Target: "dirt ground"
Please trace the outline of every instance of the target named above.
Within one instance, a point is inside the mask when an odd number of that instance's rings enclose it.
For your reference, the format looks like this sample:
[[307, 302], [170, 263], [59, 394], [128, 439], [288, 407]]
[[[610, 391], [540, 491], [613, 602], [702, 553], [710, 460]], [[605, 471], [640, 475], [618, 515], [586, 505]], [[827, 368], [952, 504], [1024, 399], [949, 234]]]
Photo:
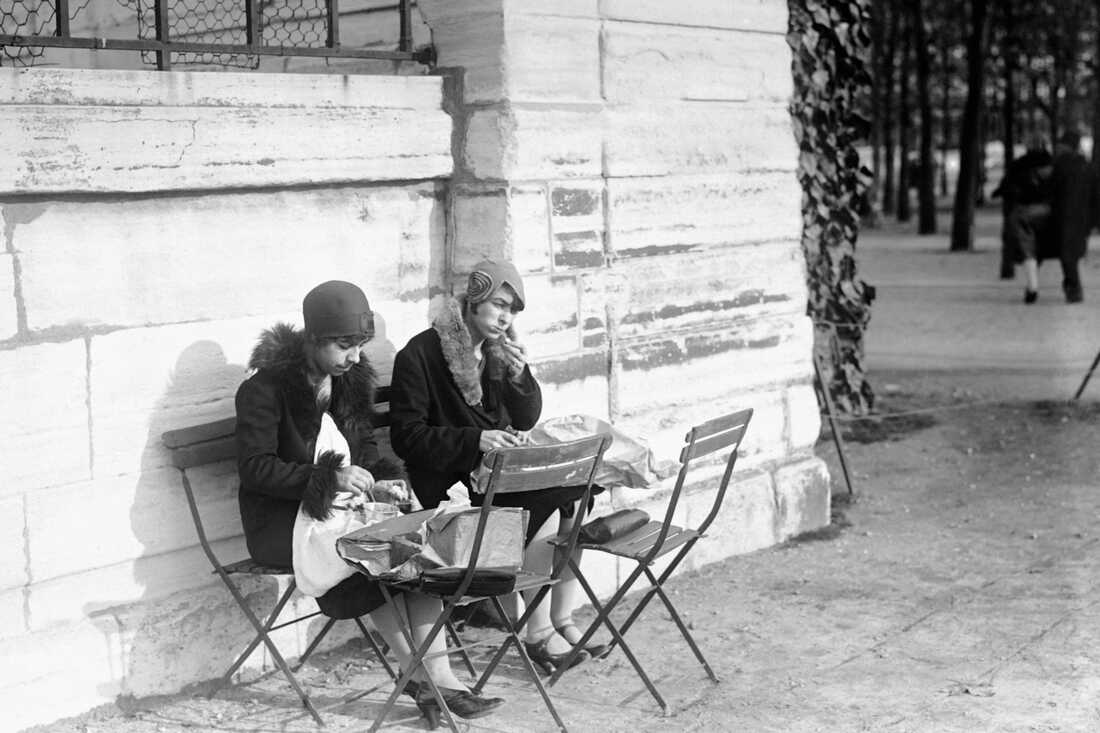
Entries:
[[[987, 237], [978, 253], [944, 258], [945, 243], [889, 233], [866, 237], [864, 267], [881, 294], [867, 346], [882, 417], [846, 425], [847, 455], [857, 493], [849, 501], [827, 431], [817, 449], [833, 470], [835, 499], [833, 526], [791, 543], [712, 565], [672, 581], [673, 596], [722, 681], [710, 684], [661, 610], [652, 607], [627, 637], [674, 709], [664, 717], [619, 652], [571, 671], [551, 692], [570, 730], [633, 733], [648, 731], [847, 732], [1100, 731], [1100, 490], [1100, 375], [1079, 404], [1066, 402], [1100, 343], [1096, 258], [1086, 268], [1086, 305], [1071, 308], [1057, 301], [1056, 273], [1047, 270], [1039, 308], [1018, 304], [1022, 284], [996, 282], [996, 252]], [[212, 701], [193, 693], [136, 702], [35, 729], [39, 732], [316, 731], [279, 677], [270, 678], [224, 692]], [[354, 644], [312, 660], [303, 676], [332, 730], [366, 730], [387, 691], [385, 674]], [[497, 713], [467, 726], [472, 731], [551, 731], [557, 728], [515, 666], [505, 668], [490, 690], [509, 700]], [[424, 730], [411, 705], [403, 704], [384, 730]], [[1069, 321], [1077, 338], [1058, 332]]]

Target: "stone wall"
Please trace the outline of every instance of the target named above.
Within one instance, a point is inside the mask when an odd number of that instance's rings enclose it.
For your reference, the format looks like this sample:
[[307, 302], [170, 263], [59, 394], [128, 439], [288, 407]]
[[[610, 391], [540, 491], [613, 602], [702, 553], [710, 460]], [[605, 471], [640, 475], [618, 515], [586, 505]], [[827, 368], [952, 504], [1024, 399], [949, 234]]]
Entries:
[[[756, 408], [736, 482], [717, 526], [721, 541], [706, 543], [690, 560], [699, 563], [766, 546], [828, 522], [829, 480], [824, 465], [811, 451], [820, 426], [809, 361], [812, 342], [799, 237], [801, 192], [795, 174], [797, 158], [787, 107], [792, 88], [786, 33], [787, 4], [780, 0], [565, 0], [551, 4], [526, 0], [420, 0], [442, 67], [455, 69], [456, 168], [451, 193], [451, 271], [456, 278], [483, 255], [512, 257], [525, 273], [530, 306], [517, 322], [538, 362], [548, 413], [597, 412], [631, 433], [646, 437], [661, 456], [675, 457], [688, 426], [745, 405]], [[600, 499], [604, 507], [638, 505], [657, 515], [667, 493], [620, 491]], [[682, 513], [687, 520], [709, 510], [712, 483], [698, 482]], [[601, 591], [611, 592], [620, 570], [601, 574]], [[502, 236], [485, 237], [487, 225]]]
[[[346, 76], [67, 70], [0, 71], [0, 370], [5, 388], [0, 399], [0, 539], [10, 560], [0, 572], [0, 703], [12, 728], [76, 713], [120, 696], [169, 692], [221, 673], [250, 634], [196, 545], [177, 474], [159, 442], [162, 431], [232, 414], [232, 398], [258, 330], [281, 318], [297, 322], [301, 294], [318, 281], [338, 276], [362, 284], [381, 318], [369, 356], [385, 375], [398, 349], [475, 261], [487, 255], [512, 257], [525, 273], [529, 306], [517, 322], [545, 389], [546, 417], [580, 411], [605, 417], [649, 442], [661, 458], [675, 458], [688, 425], [745, 405], [757, 409], [726, 506], [690, 566], [766, 546], [828, 522], [828, 476], [811, 449], [820, 424], [810, 382], [812, 333], [806, 316], [795, 149], [786, 107], [791, 88], [785, 2], [748, 0], [422, 0], [420, 10], [439, 52], [439, 76]], [[233, 466], [225, 462], [191, 471], [217, 547], [229, 559], [241, 555]], [[602, 495], [599, 510], [632, 505], [659, 514], [668, 487]], [[711, 465], [692, 484], [682, 514], [689, 521], [709, 505]], [[315, 627], [280, 632], [291, 657]], [[622, 570], [610, 563], [598, 572], [600, 590], [610, 592]], [[257, 604], [270, 603], [278, 589], [261, 581], [249, 588]]]
[[[424, 324], [429, 289], [443, 280], [446, 177], [451, 173], [451, 120], [442, 109], [442, 82], [438, 77], [298, 76], [0, 69], [0, 260], [3, 298], [0, 302], [0, 466], [0, 540], [6, 560], [0, 575], [0, 706], [12, 728], [79, 712], [119, 696], [167, 692], [222, 673], [250, 633], [197, 546], [179, 478], [159, 440], [163, 431], [233, 414], [232, 399], [258, 331], [280, 318], [299, 323], [300, 296], [317, 282], [337, 277], [360, 282], [380, 315], [381, 333], [370, 354], [388, 374], [394, 350]], [[225, 463], [205, 467], [193, 476], [214, 543], [229, 561], [243, 555], [236, 505], [235, 467]], [[302, 648], [307, 628], [285, 633], [290, 656]], [[270, 603], [276, 588], [267, 581], [250, 589], [257, 601]]]

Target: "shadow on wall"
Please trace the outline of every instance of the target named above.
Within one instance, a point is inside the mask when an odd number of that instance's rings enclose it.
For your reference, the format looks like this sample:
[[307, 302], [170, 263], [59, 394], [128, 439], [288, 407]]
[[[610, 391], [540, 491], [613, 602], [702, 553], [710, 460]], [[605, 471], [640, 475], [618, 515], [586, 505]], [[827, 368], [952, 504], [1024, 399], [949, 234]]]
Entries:
[[[178, 355], [163, 394], [155, 406], [146, 439], [145, 453], [130, 509], [130, 527], [135, 544], [133, 578], [140, 599], [89, 599], [83, 611], [104, 634], [111, 657], [124, 665], [97, 689], [105, 697], [139, 697], [177, 691], [197, 682], [220, 677], [255, 634], [198, 545], [179, 470], [169, 465], [161, 440], [164, 431], [223, 418], [233, 413], [232, 396], [248, 373], [245, 365], [229, 363], [220, 344], [205, 339], [191, 344]], [[246, 557], [237, 502], [239, 481], [234, 460], [229, 460], [187, 469], [208, 537], [220, 562], [229, 563]], [[376, 336], [364, 351], [379, 375], [379, 384], [389, 384], [396, 348], [388, 338], [385, 318], [376, 314]], [[276, 578], [262, 577], [244, 578], [240, 588], [262, 620], [284, 587]], [[325, 621], [321, 617], [274, 635], [287, 657], [296, 656], [306, 638], [313, 638]], [[348, 639], [356, 628], [350, 624], [337, 624], [325, 645]], [[389, 450], [388, 430], [376, 434], [381, 449]], [[248, 662], [253, 669], [267, 654], [258, 648]], [[312, 602], [295, 595], [305, 613], [315, 610]], [[298, 707], [288, 689], [286, 705]]]

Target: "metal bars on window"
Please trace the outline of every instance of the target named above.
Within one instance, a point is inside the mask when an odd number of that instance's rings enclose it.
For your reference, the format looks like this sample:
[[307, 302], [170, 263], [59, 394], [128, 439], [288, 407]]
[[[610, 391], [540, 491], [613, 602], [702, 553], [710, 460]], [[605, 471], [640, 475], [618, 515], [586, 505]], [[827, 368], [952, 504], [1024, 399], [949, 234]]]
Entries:
[[[341, 44], [339, 0], [1, 0], [0, 5], [0, 65], [34, 65], [48, 48], [130, 51], [140, 52], [145, 62], [164, 70], [183, 64], [217, 65], [256, 68], [260, 56], [289, 56], [421, 62], [428, 65], [434, 61], [432, 47], [413, 49], [412, 7], [415, 0], [397, 0], [387, 3], [344, 0], [356, 13], [391, 14], [397, 11], [396, 48], [379, 46], [346, 46]], [[101, 37], [93, 34], [73, 35], [73, 21], [91, 2], [120, 4], [132, 27], [136, 14], [137, 38]], [[104, 27], [101, 23], [81, 23], [81, 27]], [[392, 30], [382, 35], [394, 38]], [[106, 24], [116, 29], [122, 24]]]

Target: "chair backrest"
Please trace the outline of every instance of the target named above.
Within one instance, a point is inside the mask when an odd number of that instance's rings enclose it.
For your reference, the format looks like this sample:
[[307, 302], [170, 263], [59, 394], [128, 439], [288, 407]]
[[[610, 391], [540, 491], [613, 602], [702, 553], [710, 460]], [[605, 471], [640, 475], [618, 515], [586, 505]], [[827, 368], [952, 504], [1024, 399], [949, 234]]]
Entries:
[[[235, 430], [237, 418], [231, 417], [168, 431], [162, 434], [162, 442], [170, 452], [173, 465], [180, 469], [184, 488], [199, 540], [204, 551], [215, 566], [219, 565], [206, 536], [202, 519], [186, 469], [219, 461], [236, 458]], [[390, 386], [376, 388], [375, 399], [375, 418], [372, 425], [376, 428], [388, 427], [390, 423], [389, 410]]]
[[484, 492], [485, 496], [466, 572], [456, 591], [455, 596], [462, 596], [469, 586], [476, 568], [485, 529], [495, 496], [499, 494], [544, 490], [567, 486], [584, 486], [585, 490], [567, 542], [559, 553], [550, 577], [558, 577], [568, 561], [568, 557], [576, 543], [591, 494], [592, 483], [611, 439], [610, 435], [597, 435], [552, 445], [495, 449], [486, 454], [483, 464], [490, 471]]
[[655, 556], [668, 533], [684, 487], [688, 473], [695, 460], [725, 449], [730, 449], [723, 475], [710, 510], [704, 519], [695, 529], [700, 534], [704, 533], [715, 518], [723, 500], [738, 456], [738, 450], [753, 414], [752, 408], [727, 414], [692, 427], [685, 437], [685, 444], [680, 454], [681, 467], [667, 508], [660, 533], [654, 545]]

